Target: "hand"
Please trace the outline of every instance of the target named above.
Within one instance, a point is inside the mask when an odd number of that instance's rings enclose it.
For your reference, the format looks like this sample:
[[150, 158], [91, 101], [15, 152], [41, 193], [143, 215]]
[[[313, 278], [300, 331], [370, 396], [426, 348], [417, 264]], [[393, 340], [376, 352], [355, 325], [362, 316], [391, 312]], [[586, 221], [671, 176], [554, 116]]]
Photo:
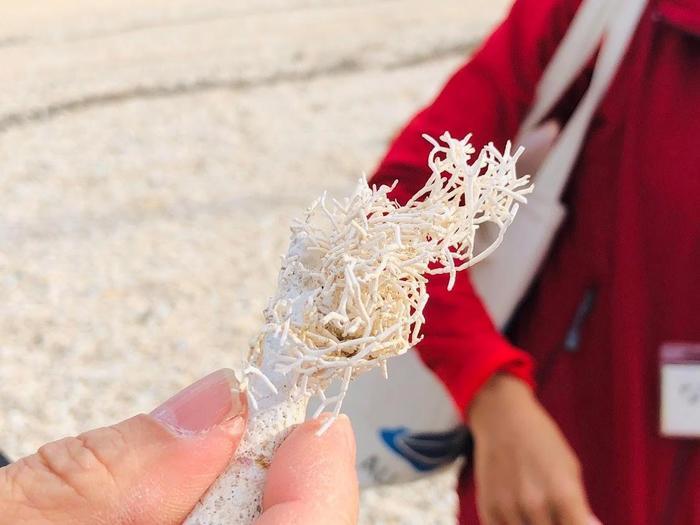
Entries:
[[496, 375], [481, 389], [471, 404], [469, 414], [475, 441], [475, 475], [478, 509], [482, 525], [591, 525], [599, 523], [589, 508], [577, 459], [554, 422], [542, 407], [526, 384], [515, 378], [505, 375]]
[[[246, 409], [245, 397], [234, 390], [235, 380], [231, 371], [220, 370], [191, 385], [148, 415], [139, 415], [112, 426], [91, 431], [42, 446], [38, 452], [0, 470], [0, 505], [3, 523], [52, 524], [179, 524], [227, 465], [236, 449], [245, 429]], [[354, 467], [355, 444], [349, 420], [340, 417], [321, 438], [314, 435], [320, 421], [310, 421], [297, 428], [280, 447], [271, 464], [263, 500], [264, 511], [258, 523], [262, 525], [301, 523], [355, 523], [357, 518], [358, 490]]]

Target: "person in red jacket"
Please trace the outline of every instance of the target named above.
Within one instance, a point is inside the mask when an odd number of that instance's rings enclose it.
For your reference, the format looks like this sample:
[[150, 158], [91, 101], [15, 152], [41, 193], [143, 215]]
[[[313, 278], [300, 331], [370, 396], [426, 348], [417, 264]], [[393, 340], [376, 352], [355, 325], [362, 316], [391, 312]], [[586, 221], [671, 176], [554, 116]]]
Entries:
[[[461, 524], [591, 524], [592, 512], [605, 524], [700, 525], [700, 450], [698, 438], [679, 439], [659, 433], [660, 348], [669, 343], [698, 348], [700, 324], [700, 2], [689, 0], [650, 0], [626, 54], [593, 119], [564, 197], [569, 213], [528, 296], [511, 321], [507, 339], [495, 329], [467, 277], [461, 275], [453, 292], [447, 293], [443, 277], [431, 280], [424, 339], [418, 348], [423, 360], [445, 383], [475, 437], [474, 472], [465, 470], [460, 480]], [[580, 0], [516, 0], [508, 16], [470, 61], [453, 75], [437, 98], [410, 121], [392, 144], [371, 182], [378, 184], [399, 181], [393, 196], [404, 201], [423, 184], [428, 173], [424, 163], [429, 147], [420, 134], [439, 136], [445, 129], [458, 138], [471, 131], [477, 151], [487, 140], [501, 146], [515, 135], [531, 103], [539, 79], [580, 4]], [[548, 118], [563, 126], [589, 83], [592, 65], [583, 71]], [[553, 130], [548, 124], [540, 133], [545, 136]]]

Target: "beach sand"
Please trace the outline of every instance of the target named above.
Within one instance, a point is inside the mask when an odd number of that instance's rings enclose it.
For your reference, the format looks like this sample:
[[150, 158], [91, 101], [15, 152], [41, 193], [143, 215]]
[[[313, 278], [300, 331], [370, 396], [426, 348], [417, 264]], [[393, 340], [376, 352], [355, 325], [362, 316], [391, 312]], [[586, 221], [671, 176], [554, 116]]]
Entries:
[[[13, 458], [33, 452], [42, 443], [152, 409], [171, 394], [211, 370], [240, 363], [261, 321], [261, 312], [273, 288], [281, 254], [286, 250], [289, 223], [324, 189], [333, 195], [345, 195], [362, 172], [371, 172], [390, 139], [409, 116], [428, 100], [503, 14], [507, 2], [394, 0], [370, 1], [224, 0], [30, 1], [4, 1], [0, 33], [0, 263], [0, 448]], [[424, 482], [363, 493], [362, 524], [441, 524], [454, 522], [453, 472]]]

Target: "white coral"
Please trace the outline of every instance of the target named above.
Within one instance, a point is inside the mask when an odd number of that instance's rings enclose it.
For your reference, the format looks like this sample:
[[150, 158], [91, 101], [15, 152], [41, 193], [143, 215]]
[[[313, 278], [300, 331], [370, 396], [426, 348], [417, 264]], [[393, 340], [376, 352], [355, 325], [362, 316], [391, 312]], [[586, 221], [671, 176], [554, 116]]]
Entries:
[[[502, 154], [489, 143], [472, 162], [473, 148], [469, 142], [470, 135], [459, 141], [445, 133], [441, 138], [445, 146], [425, 135], [433, 147], [427, 162], [432, 172], [424, 187], [403, 206], [390, 198], [391, 187], [370, 188], [363, 178], [350, 198], [328, 205], [324, 196], [310, 207], [304, 220], [293, 224], [289, 251], [283, 260], [276, 293], [265, 312], [266, 322], [242, 379], [251, 407], [247, 432], [228, 471], [218, 479], [186, 523], [191, 524], [249, 524], [258, 513], [266, 466], [289, 429], [303, 419], [306, 403], [313, 394], [322, 399], [317, 414], [331, 406], [336, 417], [353, 376], [379, 366], [386, 372], [386, 359], [401, 354], [420, 341], [424, 307], [428, 299], [426, 275], [450, 273], [449, 288], [453, 286], [457, 272], [471, 266], [491, 253], [500, 243], [526, 194], [532, 190], [528, 176], [517, 178], [515, 164], [522, 150], [511, 153], [509, 143]], [[494, 223], [499, 232], [492, 244], [475, 254], [476, 231], [486, 223]], [[335, 378], [342, 384], [338, 393], [328, 397], [327, 389]], [[319, 431], [323, 432], [333, 421], [331, 417]]]
[[[385, 367], [387, 358], [401, 354], [419, 342], [423, 318], [422, 311], [428, 299], [425, 275], [449, 272], [451, 289], [457, 272], [483, 259], [500, 244], [504, 232], [517, 213], [518, 205], [532, 189], [528, 176], [517, 178], [515, 164], [522, 148], [511, 155], [509, 142], [503, 154], [489, 143], [474, 161], [470, 162], [475, 149], [469, 144], [470, 135], [458, 141], [446, 133], [440, 138], [447, 146], [442, 146], [429, 136], [424, 136], [433, 146], [428, 163], [432, 173], [424, 187], [404, 206], [389, 198], [391, 187], [370, 188], [361, 178], [353, 195], [342, 202], [333, 201], [329, 207], [324, 195], [308, 209], [305, 220], [292, 225], [292, 250], [283, 260], [277, 292], [266, 312], [266, 322], [260, 341], [271, 333], [281, 334], [281, 350], [274, 367], [281, 374], [292, 374], [297, 396], [318, 395], [321, 399], [318, 413], [333, 405], [334, 415], [338, 415], [348, 384], [355, 375], [375, 367]], [[474, 253], [475, 231], [485, 222], [496, 223], [500, 232], [495, 241], [479, 253]], [[335, 377], [342, 380], [340, 394], [326, 398], [325, 391]], [[296, 289], [301, 277], [306, 293], [301, 297], [288, 296], [290, 288]]]

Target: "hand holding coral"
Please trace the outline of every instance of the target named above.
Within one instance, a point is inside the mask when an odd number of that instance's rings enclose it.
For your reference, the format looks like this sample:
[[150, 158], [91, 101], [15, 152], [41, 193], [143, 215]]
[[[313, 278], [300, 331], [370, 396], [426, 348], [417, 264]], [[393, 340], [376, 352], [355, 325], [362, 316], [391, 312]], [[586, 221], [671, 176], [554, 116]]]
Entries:
[[[44, 445], [38, 452], [0, 470], [0, 505], [3, 523], [60, 524], [88, 523], [133, 524], [180, 524], [217, 476], [225, 469], [237, 447], [245, 428], [246, 399], [236, 391], [232, 371], [222, 370], [209, 375], [182, 391], [148, 415], [139, 415], [117, 424]], [[339, 516], [344, 524], [356, 521], [358, 491], [354, 468], [354, 439], [348, 419], [339, 418], [321, 438], [314, 436], [320, 423], [314, 420], [297, 428], [282, 445], [273, 459], [263, 498], [264, 511], [259, 520], [260, 525], [296, 523], [335, 523]]]

